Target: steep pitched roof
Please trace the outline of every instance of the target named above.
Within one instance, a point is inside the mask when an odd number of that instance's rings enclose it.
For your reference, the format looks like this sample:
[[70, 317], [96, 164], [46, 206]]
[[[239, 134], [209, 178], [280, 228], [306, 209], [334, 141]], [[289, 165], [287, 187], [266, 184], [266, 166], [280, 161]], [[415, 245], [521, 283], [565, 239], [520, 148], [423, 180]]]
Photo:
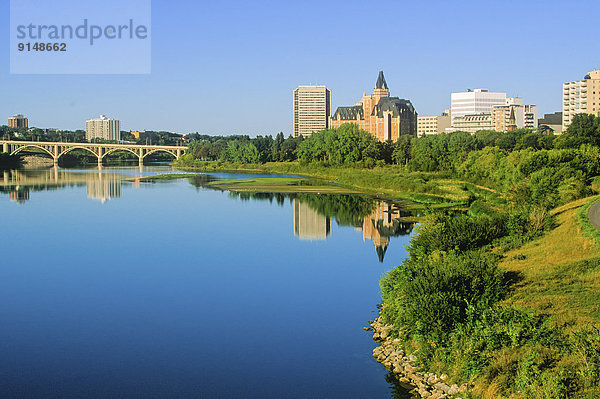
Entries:
[[359, 117], [358, 119], [364, 120], [364, 112], [362, 106], [341, 106], [343, 107], [338, 107], [332, 118], [332, 119], [337, 120], [339, 115], [339, 120], [357, 120], [357, 116]]
[[379, 73], [375, 88], [378, 89], [388, 89], [388, 87], [384, 77], [383, 71], [379, 71]]
[[378, 117], [383, 117], [383, 111], [391, 111], [393, 117], [398, 117], [403, 111], [407, 111], [411, 113], [416, 113], [414, 108], [410, 100], [402, 99], [397, 98], [399, 97], [382, 97], [379, 101], [377, 105], [373, 109], [371, 115], [375, 115]]

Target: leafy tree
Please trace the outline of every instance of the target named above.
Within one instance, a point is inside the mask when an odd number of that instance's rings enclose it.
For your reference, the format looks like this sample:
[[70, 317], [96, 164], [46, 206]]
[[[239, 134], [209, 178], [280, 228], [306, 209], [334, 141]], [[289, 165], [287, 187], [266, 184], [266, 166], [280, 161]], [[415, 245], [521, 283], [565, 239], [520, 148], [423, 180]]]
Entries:
[[600, 145], [600, 118], [590, 114], [576, 114], [568, 128], [556, 141], [557, 148], [578, 148], [583, 144]]

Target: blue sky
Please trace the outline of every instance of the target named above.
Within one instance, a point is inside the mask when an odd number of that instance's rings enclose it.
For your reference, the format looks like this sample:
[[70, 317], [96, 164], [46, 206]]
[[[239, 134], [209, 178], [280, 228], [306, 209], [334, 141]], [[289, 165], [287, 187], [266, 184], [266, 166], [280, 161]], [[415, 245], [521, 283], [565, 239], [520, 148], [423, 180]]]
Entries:
[[[165, 130], [183, 133], [196, 132], [211, 134], [290, 134], [292, 129], [292, 90], [299, 84], [317, 83], [327, 85], [332, 91], [333, 108], [358, 102], [363, 92], [372, 92], [379, 69], [384, 71], [392, 95], [410, 99], [420, 115], [435, 115], [450, 107], [450, 92], [480, 87], [523, 97], [526, 103], [537, 104], [540, 114], [561, 111], [561, 82], [580, 79], [590, 70], [600, 68], [598, 48], [600, 1], [379, 1], [375, 2], [355, 1], [182, 1], [152, 0], [152, 73], [147, 75], [11, 75], [9, 67], [9, 0], [1, 0], [0, 23], [4, 39], [0, 43], [0, 123], [12, 114], [22, 113], [29, 117], [31, 126], [71, 129], [84, 128], [85, 120], [103, 114], [120, 119], [123, 130]], [[137, 62], [124, 56], [123, 62]]]

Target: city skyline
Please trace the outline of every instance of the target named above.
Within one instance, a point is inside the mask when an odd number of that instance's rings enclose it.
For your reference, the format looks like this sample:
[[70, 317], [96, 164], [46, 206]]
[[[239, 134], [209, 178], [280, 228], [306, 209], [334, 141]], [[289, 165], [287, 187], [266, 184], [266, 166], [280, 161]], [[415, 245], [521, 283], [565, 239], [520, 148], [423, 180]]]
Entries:
[[[450, 106], [450, 93], [481, 87], [518, 95], [537, 105], [540, 115], [562, 110], [561, 83], [582, 79], [586, 71], [597, 69], [600, 63], [587, 44], [573, 38], [590, 36], [593, 17], [600, 6], [593, 2], [581, 1], [567, 9], [559, 2], [530, 2], [520, 5], [520, 13], [514, 13], [506, 5], [468, 2], [457, 5], [435, 2], [397, 5], [391, 2], [383, 2], [372, 10], [357, 3], [328, 2], [306, 25], [293, 27], [292, 22], [302, 11], [300, 5], [278, 4], [261, 7], [262, 13], [248, 13], [250, 5], [238, 3], [212, 4], [181, 2], [174, 6], [164, 1], [156, 0], [152, 2], [153, 62], [151, 75], [10, 75], [8, 65], [8, 40], [0, 42], [1, 63], [0, 84], [10, 95], [0, 99], [0, 108], [5, 115], [26, 114], [30, 119], [30, 126], [73, 130], [84, 129], [83, 122], [91, 115], [105, 113], [123, 121], [122, 130], [162, 130], [182, 133], [272, 135], [282, 131], [288, 136], [292, 133], [291, 103], [289, 94], [296, 86], [310, 83], [326, 85], [332, 92], [332, 108], [356, 102], [356, 93], [371, 91], [373, 73], [384, 69], [388, 84], [399, 98], [410, 98], [419, 115], [437, 115]], [[364, 11], [366, 16], [385, 8], [389, 16], [400, 9], [412, 17], [401, 24], [390, 22], [381, 27], [382, 36], [404, 35], [405, 39], [399, 46], [404, 51], [389, 51], [390, 42], [354, 37], [356, 47], [368, 46], [377, 57], [354, 57], [337, 43], [343, 36], [347, 21]], [[528, 39], [513, 42], [510, 53], [500, 58], [494, 48], [515, 32]], [[223, 104], [233, 95], [246, 105], [232, 119]], [[553, 57], [543, 63], [544, 54], [556, 53], [568, 45], [574, 57]], [[489, 27], [488, 14], [502, 22], [497, 33]], [[0, 21], [9, 24], [8, 4], [4, 4]], [[548, 20], [550, 26], [543, 29], [531, 20]], [[221, 35], [210, 34], [224, 26], [229, 28]], [[86, 94], [94, 89], [94, 99]], [[192, 24], [196, 16], [200, 22]]]

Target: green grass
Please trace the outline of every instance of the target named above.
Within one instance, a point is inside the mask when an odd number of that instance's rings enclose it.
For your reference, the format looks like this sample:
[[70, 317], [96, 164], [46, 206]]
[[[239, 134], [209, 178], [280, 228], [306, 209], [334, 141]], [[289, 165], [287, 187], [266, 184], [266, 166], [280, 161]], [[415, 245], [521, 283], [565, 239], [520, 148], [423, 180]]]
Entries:
[[597, 244], [600, 245], [600, 233], [590, 222], [588, 216], [588, 212], [591, 206], [600, 198], [599, 196], [595, 196], [591, 200], [581, 207], [578, 213], [579, 220], [579, 224], [581, 228], [583, 234], [588, 237], [594, 239]]
[[353, 190], [378, 196], [383, 198], [395, 200], [405, 200], [430, 205], [434, 208], [465, 206], [471, 196], [479, 195], [476, 191], [489, 195], [491, 190], [466, 183], [460, 180], [448, 179], [446, 175], [442, 173], [408, 172], [403, 167], [389, 165], [380, 167], [368, 168], [351, 166], [343, 167], [328, 167], [313, 164], [301, 165], [297, 162], [288, 162], [257, 164], [246, 164], [242, 165], [218, 161], [213, 162], [205, 161], [195, 161], [184, 163], [174, 163], [174, 166], [187, 170], [218, 171], [232, 171], [250, 173], [292, 174], [323, 179], [332, 183], [351, 188]]
[[556, 226], [542, 237], [506, 253], [500, 266], [508, 270], [519, 273], [522, 279], [514, 288], [510, 301], [533, 309], [540, 313], [551, 313], [557, 325], [567, 325], [572, 329], [582, 328], [590, 322], [600, 326], [600, 247], [595, 240], [599, 233], [587, 222], [587, 210], [597, 197], [591, 200], [587, 198], [575, 201], [553, 210], [556, 220]]
[[282, 177], [269, 177], [267, 178], [257, 178], [224, 180], [218, 180], [207, 183], [207, 187], [220, 189], [237, 192], [261, 192], [284, 193], [329, 193], [348, 194], [352, 193], [359, 194], [361, 191], [339, 185], [327, 183], [326, 181], [302, 178]]
[[189, 178], [194, 176], [194, 174], [186, 173], [174, 173], [170, 174], [163, 174], [148, 176], [137, 178], [135, 179], [141, 182], [163, 181], [174, 180], [185, 178]]

